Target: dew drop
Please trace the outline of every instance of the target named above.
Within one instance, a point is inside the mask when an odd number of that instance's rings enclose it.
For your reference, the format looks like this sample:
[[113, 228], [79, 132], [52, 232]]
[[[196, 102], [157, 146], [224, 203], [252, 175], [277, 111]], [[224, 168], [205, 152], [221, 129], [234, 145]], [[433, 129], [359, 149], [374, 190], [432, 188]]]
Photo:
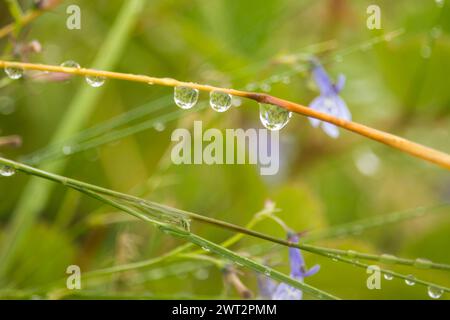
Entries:
[[174, 88], [174, 100], [175, 102], [180, 108], [185, 109], [189, 109], [193, 107], [194, 107], [198, 100], [199, 92], [197, 89], [195, 89], [183, 86], [178, 86]]
[[442, 33], [442, 29], [441, 28], [437, 26], [438, 27], [433, 27], [430, 33], [431, 36], [435, 39], [439, 38], [440, 37]]
[[202, 249], [206, 252], [210, 252], [210, 249], [206, 247], [202, 247]]
[[73, 148], [71, 146], [67, 145], [65, 146], [63, 146], [62, 151], [64, 155], [69, 155], [73, 153]]
[[98, 76], [86, 76], [85, 78], [87, 83], [91, 86], [95, 88], [100, 87], [104, 84], [106, 79], [104, 77]]
[[428, 288], [428, 293], [429, 297], [435, 299], [439, 299], [442, 295], [443, 294], [443, 290], [442, 289], [430, 286]]
[[261, 90], [265, 92], [270, 92], [272, 90], [272, 86], [268, 83], [263, 83], [261, 86]]
[[158, 122], [154, 124], [154, 129], [159, 132], [160, 132], [164, 131], [166, 127], [165, 128], [165, 124], [161, 122]]
[[0, 175], [4, 177], [9, 177], [14, 175], [16, 171], [15, 170], [15, 169], [9, 166], [3, 165], [0, 168]]
[[265, 269], [264, 274], [269, 277], [271, 275], [271, 271], [269, 269]]
[[393, 275], [385, 273], [384, 274], [384, 279], [388, 280], [389, 281], [393, 279]]
[[431, 268], [432, 264], [432, 261], [427, 259], [421, 258], [417, 258], [414, 262], [414, 266], [418, 268], [427, 269]]
[[394, 255], [388, 254], [382, 254], [380, 257], [380, 262], [384, 263], [385, 264], [391, 264], [395, 262], [396, 258]]
[[59, 65], [62, 67], [67, 68], [74, 68], [79, 69], [81, 68], [80, 63], [79, 65], [76, 61], [70, 60], [66, 61], [65, 61]]
[[22, 78], [24, 72], [22, 68], [12, 67], [5, 67], [5, 72], [10, 79], [16, 80]]
[[440, 8], [442, 8], [444, 6], [445, 2], [445, 0], [435, 0], [436, 5]]
[[270, 130], [275, 131], [282, 129], [289, 121], [292, 115], [293, 114], [289, 111], [277, 106], [269, 104], [260, 104], [260, 119], [262, 123], [266, 128]]
[[415, 279], [413, 275], [408, 275], [406, 280], [405, 278], [405, 283], [409, 286], [414, 286], [416, 282], [415, 283]]
[[240, 107], [242, 104], [242, 99], [238, 97], [233, 97], [232, 100], [232, 105], [235, 107]]
[[352, 250], [348, 250], [347, 252], [347, 256], [351, 258], [352, 258], [356, 257], [357, 253], [356, 251]]
[[210, 94], [210, 105], [212, 109], [218, 112], [224, 112], [228, 110], [231, 107], [232, 103], [232, 96], [229, 94], [223, 92], [217, 91], [211, 91]]
[[204, 280], [208, 279], [209, 275], [209, 271], [206, 269], [201, 268], [203, 269], [198, 269], [194, 274], [195, 278], [199, 280]]

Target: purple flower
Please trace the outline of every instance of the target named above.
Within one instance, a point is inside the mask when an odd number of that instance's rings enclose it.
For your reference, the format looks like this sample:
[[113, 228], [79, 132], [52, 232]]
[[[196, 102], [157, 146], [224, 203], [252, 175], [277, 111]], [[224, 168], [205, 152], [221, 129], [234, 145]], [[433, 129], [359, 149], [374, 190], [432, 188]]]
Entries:
[[[350, 121], [351, 119], [351, 114], [346, 104], [339, 95], [345, 84], [345, 75], [340, 74], [336, 83], [333, 83], [329, 76], [317, 59], [312, 59], [313, 70], [312, 71], [312, 76], [316, 84], [320, 91], [320, 96], [316, 98], [311, 102], [310, 107], [311, 108], [317, 111], [329, 114], [342, 119]], [[339, 135], [339, 130], [335, 125], [313, 118], [308, 118], [312, 126], [317, 128], [320, 124], [326, 134], [333, 138], [337, 138]]]
[[[302, 291], [296, 288], [290, 286], [284, 283], [276, 284], [273, 280], [266, 278], [258, 278], [258, 282], [260, 290], [260, 293], [263, 298], [275, 300], [302, 300]], [[290, 276], [297, 281], [303, 282], [305, 277], [311, 276], [315, 274], [319, 271], [320, 265], [316, 265], [307, 271], [304, 259], [299, 248], [289, 248], [290, 270], [291, 268]], [[298, 235], [292, 233], [288, 233], [288, 241], [295, 243], [298, 243], [299, 239]]]

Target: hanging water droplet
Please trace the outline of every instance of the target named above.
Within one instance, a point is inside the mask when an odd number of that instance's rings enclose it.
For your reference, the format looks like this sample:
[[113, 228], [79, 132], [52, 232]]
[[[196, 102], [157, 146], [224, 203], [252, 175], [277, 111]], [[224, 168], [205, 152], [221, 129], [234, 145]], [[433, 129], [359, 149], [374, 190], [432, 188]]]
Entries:
[[445, 0], [435, 0], [435, 2], [439, 8], [442, 8], [444, 6], [445, 2]]
[[228, 110], [231, 106], [232, 102], [232, 96], [229, 94], [223, 92], [217, 91], [211, 91], [210, 94], [210, 105], [212, 109], [218, 112], [224, 112]]
[[430, 286], [428, 288], [428, 295], [433, 299], [439, 299], [442, 295], [443, 294], [443, 290], [442, 289]]
[[415, 283], [415, 279], [413, 275], [408, 275], [406, 280], [405, 278], [405, 283], [409, 286], [414, 286], [416, 282]]
[[395, 262], [396, 261], [396, 257], [394, 255], [388, 254], [382, 254], [379, 259], [380, 261], [381, 262], [385, 264], [391, 264]]
[[95, 88], [100, 87], [105, 83], [106, 78], [99, 76], [86, 76], [85, 78], [87, 83], [91, 86]]
[[199, 92], [197, 89], [195, 89], [188, 87], [180, 86], [178, 86], [174, 88], [174, 100], [175, 102], [180, 108], [185, 109], [189, 109], [193, 107], [194, 107], [198, 100]]
[[5, 177], [9, 177], [14, 175], [15, 173], [16, 172], [14, 168], [9, 166], [3, 165], [0, 168], [0, 175]]
[[269, 277], [271, 274], [271, 270], [269, 269], [265, 269], [264, 274]]
[[232, 100], [232, 105], [235, 107], [240, 107], [242, 104], [242, 99], [238, 97], [233, 97]]
[[199, 280], [206, 280], [209, 276], [209, 271], [206, 269], [205, 269], [201, 268], [203, 269], [198, 269], [194, 274], [195, 278]]
[[431, 268], [432, 264], [432, 261], [427, 259], [421, 258], [417, 258], [414, 262], [414, 266], [418, 268], [427, 269]]
[[277, 106], [269, 104], [260, 104], [260, 119], [262, 123], [267, 129], [275, 131], [282, 129], [289, 121], [292, 115], [293, 114], [289, 111]]
[[391, 274], [384, 273], [384, 279], [385, 279], [389, 281], [393, 279], [393, 275]]
[[202, 249], [206, 252], [210, 252], [210, 249], [206, 247], [202, 247]]
[[62, 67], [67, 68], [74, 68], [79, 69], [81, 68], [80, 63], [79, 65], [76, 61], [70, 60], [66, 61], [65, 61], [59, 65]]
[[5, 72], [10, 79], [16, 80], [22, 78], [24, 70], [22, 68], [12, 67], [5, 67]]
[[272, 86], [268, 83], [263, 83], [261, 86], [261, 90], [265, 92], [270, 92], [272, 90]]
[[442, 29], [438, 26], [434, 27], [433, 27], [430, 33], [431, 36], [435, 39], [439, 38], [440, 37], [442, 33]]
[[348, 250], [347, 252], [347, 256], [351, 258], [352, 258], [356, 257], [357, 253], [356, 251], [352, 250]]
[[67, 146], [63, 146], [62, 151], [64, 155], [69, 155], [73, 153], [73, 148], [69, 145], [65, 145]]
[[159, 132], [160, 132], [164, 131], [166, 127], [165, 128], [165, 124], [161, 122], [158, 122], [154, 124], [154, 129]]

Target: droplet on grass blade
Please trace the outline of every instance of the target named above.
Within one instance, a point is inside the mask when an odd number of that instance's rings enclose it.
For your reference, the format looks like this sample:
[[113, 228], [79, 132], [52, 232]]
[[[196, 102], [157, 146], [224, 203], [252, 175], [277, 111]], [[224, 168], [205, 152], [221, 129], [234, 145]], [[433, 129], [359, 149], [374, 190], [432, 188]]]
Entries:
[[174, 88], [174, 100], [175, 102], [180, 108], [185, 109], [189, 109], [193, 107], [194, 107], [198, 100], [199, 92], [198, 90], [193, 88], [182, 86], [178, 86]]
[[68, 68], [77, 68], [77, 69], [81, 68], [80, 64], [79, 64], [75, 61], [71, 60], [67, 60], [60, 64], [61, 67]]
[[405, 278], [405, 283], [409, 286], [414, 286], [416, 282], [415, 283], [415, 279], [413, 275], [408, 275], [406, 280]]
[[393, 275], [392, 274], [384, 273], [384, 279], [388, 280], [389, 281], [393, 279]]
[[211, 91], [210, 94], [210, 105], [212, 109], [218, 112], [224, 112], [228, 110], [231, 107], [232, 103], [232, 97], [231, 95], [224, 92], [218, 91]]
[[0, 168], [0, 175], [4, 177], [8, 177], [13, 176], [16, 172], [17, 171], [13, 168], [9, 166], [3, 165], [1, 165]]
[[289, 121], [292, 115], [293, 114], [289, 111], [277, 106], [268, 104], [260, 104], [260, 119], [262, 123], [266, 128], [270, 130], [275, 131], [282, 129]]
[[428, 293], [429, 297], [435, 299], [439, 299], [442, 295], [443, 294], [443, 290], [442, 289], [430, 286], [428, 288]]
[[5, 69], [4, 69], [7, 76], [11, 79], [16, 80], [22, 78], [24, 70], [22, 68], [12, 67], [5, 67]]
[[433, 262], [427, 259], [422, 258], [418, 258], [414, 261], [414, 265], [417, 269], [418, 268], [426, 269], [431, 268]]
[[86, 76], [85, 78], [87, 83], [91, 86], [95, 88], [97, 87], [101, 87], [105, 82], [106, 79], [104, 77], [98, 76]]

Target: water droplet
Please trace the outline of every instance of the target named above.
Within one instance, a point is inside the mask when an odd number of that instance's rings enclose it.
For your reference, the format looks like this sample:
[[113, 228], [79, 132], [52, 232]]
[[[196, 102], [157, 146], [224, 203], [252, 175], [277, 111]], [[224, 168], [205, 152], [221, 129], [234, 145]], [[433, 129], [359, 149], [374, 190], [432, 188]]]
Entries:
[[282, 129], [289, 121], [292, 115], [293, 114], [289, 111], [277, 106], [268, 104], [260, 104], [260, 119], [262, 123], [267, 129], [275, 131]]
[[24, 72], [22, 68], [12, 67], [5, 67], [5, 72], [10, 79], [16, 80], [22, 78]]
[[232, 102], [232, 96], [229, 94], [223, 92], [217, 91], [211, 91], [210, 94], [210, 105], [212, 109], [218, 112], [224, 112], [228, 110], [231, 106]]
[[435, 0], [435, 2], [439, 8], [442, 8], [444, 6], [445, 2], [445, 0]]
[[0, 175], [5, 177], [9, 177], [14, 175], [15, 173], [16, 172], [14, 168], [9, 166], [3, 165], [0, 168]]
[[430, 33], [431, 36], [435, 39], [439, 38], [440, 37], [442, 33], [442, 29], [441, 28], [437, 26], [438, 27], [433, 27]]
[[405, 283], [409, 286], [414, 286], [416, 282], [415, 283], [415, 279], [413, 275], [408, 275], [406, 280], [405, 278]]
[[161, 122], [158, 122], [154, 124], [154, 129], [159, 132], [160, 132], [164, 131], [166, 127], [165, 128], [165, 124]]
[[418, 268], [427, 269], [431, 268], [432, 264], [432, 261], [427, 259], [421, 258], [417, 258], [414, 262], [414, 266]]
[[385, 273], [384, 274], [384, 279], [388, 280], [389, 281], [393, 279], [393, 275]]
[[206, 247], [202, 247], [202, 249], [206, 252], [210, 252], [210, 249]]
[[200, 280], [204, 280], [208, 279], [209, 275], [209, 271], [206, 269], [202, 268], [195, 271], [194, 275], [196, 279]]
[[396, 258], [394, 255], [388, 254], [382, 254], [380, 257], [380, 262], [384, 263], [385, 264], [391, 264], [395, 262]]
[[97, 87], [101, 87], [105, 82], [106, 78], [99, 76], [86, 76], [85, 78], [87, 83], [91, 86], [95, 88]]
[[443, 292], [443, 290], [442, 289], [430, 286], [428, 288], [428, 293], [429, 297], [430, 297], [434, 299], [438, 299], [442, 296]]
[[67, 68], [75, 68], [79, 69], [81, 68], [80, 63], [79, 65], [76, 61], [70, 60], [66, 61], [65, 61], [59, 65], [62, 67]]
[[64, 155], [69, 155], [73, 153], [73, 148], [71, 146], [67, 145], [65, 146], [63, 146], [62, 151]]
[[357, 253], [356, 251], [352, 250], [348, 250], [347, 252], [347, 256], [351, 258], [352, 258], [356, 257]]
[[268, 83], [263, 83], [261, 86], [261, 90], [265, 92], [270, 92], [272, 90], [272, 86]]
[[234, 107], [238, 107], [242, 105], [242, 99], [238, 97], [233, 97], [232, 100], [232, 104]]
[[269, 269], [265, 269], [264, 274], [269, 277], [271, 274], [271, 270]]
[[185, 109], [189, 109], [193, 107], [194, 107], [198, 100], [199, 92], [197, 89], [195, 89], [188, 87], [180, 86], [178, 86], [174, 88], [174, 100], [175, 102], [180, 108]]

